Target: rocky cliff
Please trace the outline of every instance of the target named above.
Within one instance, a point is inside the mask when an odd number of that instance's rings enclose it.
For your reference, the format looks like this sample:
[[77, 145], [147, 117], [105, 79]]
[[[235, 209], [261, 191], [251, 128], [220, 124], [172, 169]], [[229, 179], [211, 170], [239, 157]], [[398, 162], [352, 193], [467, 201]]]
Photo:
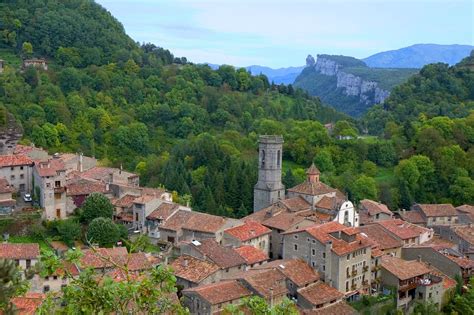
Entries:
[[342, 56], [318, 55], [315, 63], [313, 58], [310, 54], [306, 60], [306, 67], [295, 80], [295, 86], [302, 88], [308, 91], [311, 95], [320, 97], [323, 101], [334, 107], [351, 115], [357, 116], [363, 113], [374, 104], [383, 103], [390, 93], [390, 89], [395, 85], [402, 82], [415, 72], [413, 69], [382, 69], [370, 68], [362, 61], [352, 57]]

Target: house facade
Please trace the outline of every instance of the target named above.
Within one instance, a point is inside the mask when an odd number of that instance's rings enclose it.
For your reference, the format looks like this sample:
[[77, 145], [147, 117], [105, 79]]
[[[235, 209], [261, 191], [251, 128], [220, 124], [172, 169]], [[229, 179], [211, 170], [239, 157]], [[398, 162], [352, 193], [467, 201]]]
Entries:
[[32, 193], [33, 167], [34, 163], [30, 158], [25, 155], [13, 154], [15, 155], [4, 155], [0, 156], [0, 178], [2, 177], [6, 179], [11, 187], [16, 191], [22, 193]]

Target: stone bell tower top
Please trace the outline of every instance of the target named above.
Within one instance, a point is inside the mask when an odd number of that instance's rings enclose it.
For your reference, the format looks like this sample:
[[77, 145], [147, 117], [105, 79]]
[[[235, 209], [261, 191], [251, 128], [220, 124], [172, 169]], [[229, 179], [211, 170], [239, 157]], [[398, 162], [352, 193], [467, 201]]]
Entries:
[[268, 206], [281, 199], [285, 199], [285, 189], [281, 181], [282, 175], [282, 155], [283, 137], [280, 135], [261, 135], [259, 138], [258, 181], [254, 188], [254, 211], [257, 211]]

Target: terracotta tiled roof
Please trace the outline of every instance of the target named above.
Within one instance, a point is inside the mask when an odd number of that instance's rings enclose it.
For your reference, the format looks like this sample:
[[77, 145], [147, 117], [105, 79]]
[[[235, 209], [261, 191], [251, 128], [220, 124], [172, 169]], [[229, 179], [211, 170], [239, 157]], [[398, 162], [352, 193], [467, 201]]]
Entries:
[[63, 262], [63, 266], [57, 269], [53, 274], [53, 275], [62, 276], [60, 277], [64, 276], [66, 270], [73, 276], [77, 276], [81, 273], [80, 272], [77, 266], [77, 265], [66, 262]]
[[284, 260], [278, 260], [272, 261], [262, 265], [255, 267], [255, 269], [278, 269], [282, 273], [298, 287], [302, 287], [315, 282], [319, 280], [320, 278], [319, 274], [305, 262], [300, 259], [288, 259]]
[[231, 301], [239, 300], [242, 298], [252, 295], [252, 293], [239, 282], [235, 280], [230, 280], [226, 281], [223, 281], [206, 285], [202, 285], [194, 288], [184, 290], [183, 293], [192, 292], [198, 294], [203, 299], [208, 302], [212, 305], [214, 305]]
[[193, 231], [198, 231], [208, 233], [215, 233], [219, 231], [223, 227], [226, 222], [226, 219], [222, 217], [199, 212], [191, 211], [192, 214], [189, 220], [184, 224], [182, 228]]
[[412, 210], [410, 211], [400, 211], [399, 214], [402, 219], [408, 222], [415, 224], [426, 224], [426, 221], [421, 212], [421, 211], [416, 210]]
[[445, 256], [456, 263], [457, 264], [462, 268], [465, 269], [469, 269], [474, 268], [474, 260], [467, 258], [454, 256], [447, 254]]
[[299, 196], [291, 198], [290, 198], [278, 201], [280, 203], [286, 207], [289, 211], [294, 212], [311, 209], [311, 204], [306, 201], [303, 197]]
[[13, 259], [13, 260], [18, 259], [18, 260], [25, 259], [38, 259], [40, 254], [39, 244], [35, 243], [20, 243], [16, 244], [12, 243], [0, 243], [0, 258]]
[[253, 272], [248, 272], [244, 273], [244, 277], [242, 279], [250, 286], [252, 291], [253, 291], [262, 297], [267, 298], [279, 296], [288, 294], [288, 290], [285, 281], [285, 276], [279, 270], [275, 269], [265, 269], [263, 270], [256, 270]]
[[382, 250], [390, 249], [394, 248], [403, 247], [403, 242], [398, 239], [391, 234], [381, 226], [376, 224], [370, 224], [363, 226], [359, 227], [360, 231], [368, 236], [372, 240], [377, 243], [378, 247]]
[[248, 220], [242, 225], [231, 228], [225, 230], [224, 233], [229, 235], [243, 242], [271, 233], [270, 229], [255, 221]]
[[474, 226], [468, 225], [458, 225], [460, 226], [456, 226], [452, 227], [452, 229], [458, 236], [459, 237], [463, 239], [472, 245], [474, 244]]
[[128, 178], [138, 177], [138, 175], [129, 172], [123, 171], [117, 168], [95, 166], [81, 173], [81, 176], [85, 178], [89, 178], [106, 182], [108, 182], [111, 174], [113, 174], [113, 182], [126, 183]]
[[84, 179], [78, 179], [80, 180], [74, 181], [66, 186], [66, 193], [68, 196], [89, 195], [92, 193], [107, 193], [107, 188], [105, 183]]
[[[311, 226], [301, 230], [297, 230], [285, 233], [285, 234], [306, 232], [313, 237], [323, 244], [329, 241], [333, 242], [332, 243], [332, 251], [338, 255], [344, 255], [360, 249], [366, 248], [371, 246], [371, 242], [369, 240], [366, 236], [360, 234], [357, 229], [349, 228], [337, 222], [333, 221], [327, 223]], [[331, 235], [331, 233], [338, 232], [344, 233], [345, 229], [348, 235], [355, 234], [355, 240], [351, 242], [346, 242], [345, 240], [337, 238]]]
[[414, 207], [419, 209], [423, 212], [426, 217], [452, 216], [458, 215], [457, 214], [456, 210], [452, 204], [418, 204]]
[[288, 188], [288, 192], [292, 192], [309, 195], [314, 196], [326, 194], [331, 193], [335, 193], [337, 190], [321, 182], [312, 182], [308, 180], [306, 180], [306, 181], [296, 186], [289, 189]]
[[249, 265], [254, 265], [252, 264], [263, 262], [268, 260], [269, 258], [267, 254], [261, 250], [256, 248], [256, 247], [249, 245], [243, 245], [243, 246], [236, 248], [235, 251], [244, 259], [248, 266]]
[[144, 253], [132, 253], [128, 254], [126, 247], [117, 247], [115, 248], [97, 248], [95, 253], [92, 249], [85, 250], [83, 256], [80, 261], [80, 266], [84, 268], [91, 268], [95, 269], [102, 268], [108, 268], [115, 267], [114, 263], [123, 266], [127, 265], [128, 269], [132, 271], [144, 270], [151, 268], [151, 264]]
[[36, 311], [41, 305], [46, 297], [43, 293], [32, 293], [30, 292], [25, 294], [25, 296], [11, 298], [13, 299], [11, 301], [15, 306], [18, 312], [14, 314], [23, 315], [32, 315], [36, 313]]
[[137, 204], [146, 204], [156, 199], [159, 199], [159, 197], [152, 195], [143, 195], [141, 196], [136, 198], [133, 202]]
[[339, 302], [332, 304], [322, 308], [309, 310], [304, 310], [303, 309], [302, 314], [307, 315], [354, 315], [358, 314], [358, 312], [348, 304], [344, 301], [339, 301]]
[[7, 180], [3, 177], [1, 178], [0, 179], [0, 193], [12, 193], [14, 190]]
[[425, 262], [421, 262], [430, 270], [430, 274], [437, 276], [442, 278], [443, 282], [443, 288], [446, 289], [454, 288], [456, 285], [456, 281], [448, 276], [432, 265], [428, 263]]
[[67, 251], [69, 248], [64, 242], [60, 241], [51, 241], [50, 243], [51, 247], [55, 250], [63, 251]]
[[315, 306], [331, 302], [334, 302], [343, 298], [344, 294], [340, 292], [336, 289], [328, 285], [323, 282], [318, 282], [305, 287], [298, 290], [298, 294], [300, 295], [308, 301]]
[[167, 220], [173, 213], [179, 209], [179, 204], [164, 202], [161, 205], [147, 216], [147, 219], [154, 220], [158, 219]]
[[178, 212], [172, 216], [160, 226], [160, 229], [164, 229], [173, 231], [177, 231], [181, 230], [188, 220], [193, 216], [193, 212], [189, 211], [182, 210], [178, 210]]
[[320, 173], [319, 169], [316, 167], [314, 163], [312, 163], [310, 167], [310, 168], [307, 169], [306, 174], [311, 175], [319, 175]]
[[29, 165], [33, 165], [33, 161], [28, 157], [25, 155], [20, 155], [14, 154], [16, 155], [1, 155], [0, 158], [0, 168], [6, 167], [19, 166]]
[[194, 283], [199, 283], [219, 270], [219, 266], [212, 262], [205, 260], [200, 259], [187, 255], [183, 255], [174, 260], [170, 265], [176, 277], [178, 277]]
[[113, 202], [113, 205], [117, 207], [126, 208], [131, 208], [133, 205], [133, 201], [138, 197], [136, 196], [127, 194], [125, 195]]
[[245, 261], [236, 251], [229, 247], [223, 246], [218, 243], [213, 239], [205, 239], [200, 241], [199, 240], [200, 245], [194, 245], [192, 242], [191, 244], [196, 250], [219, 266], [220, 268], [224, 269], [245, 264]]
[[429, 229], [416, 225], [410, 223], [399, 219], [388, 220], [380, 221], [376, 223], [382, 226], [387, 230], [399, 238], [404, 240], [417, 237], [426, 232], [430, 231]]
[[333, 197], [323, 196], [315, 205], [316, 209], [317, 208], [328, 210], [337, 210], [340, 206], [345, 200], [337, 197]]
[[380, 257], [384, 255], [384, 252], [377, 248], [372, 248], [371, 252], [371, 256], [374, 257]]
[[44, 177], [50, 176], [50, 177], [58, 175], [57, 174], [57, 172], [61, 171], [65, 171], [65, 165], [63, 161], [59, 159], [52, 158], [47, 161], [40, 161], [36, 163], [35, 164], [35, 168], [39, 176]]
[[430, 269], [423, 263], [416, 260], [407, 261], [399, 258], [388, 255], [382, 257], [382, 267], [400, 280], [405, 280], [426, 274], [430, 273]]
[[458, 246], [456, 244], [448, 240], [447, 240], [435, 235], [433, 238], [428, 241], [421, 244], [420, 246], [423, 247], [430, 247], [437, 251], [445, 249], [454, 249]]
[[384, 213], [389, 215], [393, 215], [393, 214], [388, 208], [386, 205], [372, 200], [366, 199], [360, 201], [360, 206], [367, 211], [370, 216], [373, 216], [380, 213]]
[[459, 214], [463, 214], [468, 216], [471, 222], [474, 222], [474, 207], [473, 205], [469, 205], [465, 204], [465, 205], [460, 206], [456, 208]]
[[276, 229], [283, 231], [286, 231], [295, 225], [305, 220], [305, 217], [301, 216], [296, 213], [291, 213], [285, 212], [271, 217], [265, 220], [263, 220], [262, 224], [268, 227]]

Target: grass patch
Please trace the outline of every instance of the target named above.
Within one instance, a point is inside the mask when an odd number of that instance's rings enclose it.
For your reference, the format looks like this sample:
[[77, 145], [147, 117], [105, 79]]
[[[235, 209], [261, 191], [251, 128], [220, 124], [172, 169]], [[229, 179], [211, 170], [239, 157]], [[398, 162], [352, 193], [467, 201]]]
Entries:
[[50, 251], [52, 250], [50, 246], [48, 245], [44, 239], [37, 238], [30, 236], [10, 236], [8, 241], [11, 243], [38, 243], [42, 252], [46, 251]]
[[376, 180], [377, 184], [386, 183], [391, 184], [395, 183], [395, 181], [394, 168], [387, 168], [379, 167], [376, 175], [374, 178]]

